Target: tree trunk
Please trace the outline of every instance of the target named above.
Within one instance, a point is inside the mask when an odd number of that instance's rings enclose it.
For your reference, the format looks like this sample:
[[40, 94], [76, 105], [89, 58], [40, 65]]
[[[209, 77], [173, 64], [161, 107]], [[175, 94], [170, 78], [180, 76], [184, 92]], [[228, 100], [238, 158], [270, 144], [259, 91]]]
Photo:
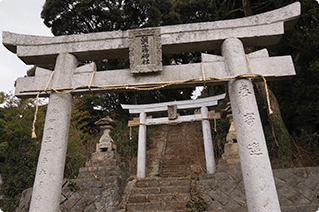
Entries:
[[[271, 115], [267, 109], [269, 122], [271, 126], [273, 139], [278, 147], [279, 147], [279, 157], [281, 160], [290, 161], [292, 155], [291, 154], [291, 142], [290, 137], [291, 137], [287, 129], [286, 128], [281, 115], [279, 104], [274, 94], [268, 86], [269, 97], [270, 101], [270, 108], [273, 112]], [[268, 105], [267, 100], [267, 96], [265, 87], [265, 83], [262, 81], [260, 82], [256, 82], [254, 83], [258, 91], [262, 96], [266, 105]], [[245, 16], [250, 16], [252, 15], [252, 11], [250, 3], [250, 0], [242, 0], [244, 11]], [[247, 47], [245, 50], [247, 54], [253, 52], [255, 48], [251, 47]]]

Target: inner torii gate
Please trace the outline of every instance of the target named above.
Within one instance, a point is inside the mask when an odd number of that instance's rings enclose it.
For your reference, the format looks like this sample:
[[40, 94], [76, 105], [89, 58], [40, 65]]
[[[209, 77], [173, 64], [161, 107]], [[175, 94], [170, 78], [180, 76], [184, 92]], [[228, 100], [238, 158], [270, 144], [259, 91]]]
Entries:
[[[215, 161], [212, 140], [211, 133], [211, 129], [210, 125], [209, 120], [214, 119], [220, 119], [220, 114], [213, 111], [208, 111], [208, 106], [214, 106], [218, 104], [218, 100], [224, 99], [227, 94], [221, 94], [221, 95], [204, 98], [196, 100], [189, 100], [169, 102], [151, 104], [137, 105], [133, 105], [121, 104], [123, 109], [129, 109], [130, 114], [139, 114], [139, 119], [135, 126], [139, 126], [138, 144], [137, 173], [137, 177], [145, 178], [146, 158], [146, 126], [151, 125], [170, 124], [186, 122], [198, 121], [202, 121], [202, 127], [204, 143], [204, 147], [207, 171], [210, 173], [215, 173]], [[192, 115], [177, 116], [176, 113], [177, 109], [190, 109], [192, 108], [201, 108], [201, 113]], [[174, 114], [167, 117], [157, 118], [147, 118], [147, 113], [156, 112], [161, 112], [163, 111], [168, 111], [168, 114]], [[174, 110], [174, 113], [169, 111]]]
[[[72, 103], [72, 95], [90, 93], [114, 92], [167, 87], [179, 87], [228, 83], [240, 156], [247, 201], [249, 211], [280, 211], [280, 208], [261, 123], [254, 93], [250, 77], [263, 76], [269, 81], [283, 79], [295, 74], [293, 63], [290, 56], [276, 57], [264, 57], [257, 53], [257, 57], [250, 55], [249, 60], [245, 57], [244, 46], [264, 46], [277, 44], [286, 30], [293, 28], [300, 14], [300, 3], [296, 2], [280, 9], [254, 16], [231, 20], [150, 28], [124, 31], [103, 32], [69, 36], [47, 37], [15, 34], [8, 32], [3, 32], [3, 44], [27, 64], [55, 64], [55, 72], [37, 67], [35, 77], [17, 78], [15, 96], [23, 98], [35, 97], [40, 91], [40, 96], [49, 96], [50, 100], [47, 111], [41, 149], [34, 184], [30, 212], [58, 211], [64, 167]], [[162, 66], [161, 59], [162, 54], [201, 51], [221, 48], [223, 57], [213, 55], [209, 62], [170, 66]], [[122, 58], [130, 56], [130, 69], [95, 72], [95, 64], [77, 67], [78, 61], [109, 59], [114, 58]]]

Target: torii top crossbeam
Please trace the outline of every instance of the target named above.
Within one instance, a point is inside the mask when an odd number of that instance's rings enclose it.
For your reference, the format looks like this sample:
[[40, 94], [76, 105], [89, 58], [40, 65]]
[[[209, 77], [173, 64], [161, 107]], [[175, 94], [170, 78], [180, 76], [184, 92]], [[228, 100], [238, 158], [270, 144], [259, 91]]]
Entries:
[[[44, 64], [55, 63], [58, 54], [66, 52], [75, 56], [78, 61], [85, 60], [93, 60], [126, 57], [130, 54], [131, 68], [111, 71], [98, 71], [92, 79], [92, 74], [96, 69], [94, 63], [78, 68], [70, 74], [70, 81], [68, 89], [76, 88], [71, 94], [81, 94], [95, 92], [129, 91], [131, 85], [135, 88], [165, 85], [179, 81], [173, 86], [178, 87], [192, 86], [213, 83], [227, 83], [227, 80], [212, 80], [208, 78], [221, 78], [228, 77], [223, 57], [215, 57], [203, 64], [199, 63], [173, 66], [162, 66], [161, 59], [161, 54], [198, 51], [219, 48], [223, 40], [234, 37], [241, 39], [245, 46], [268, 45], [273, 45], [278, 42], [286, 29], [291, 29], [296, 22], [300, 14], [300, 3], [296, 2], [280, 9], [249, 17], [238, 19], [203, 23], [189, 24], [123, 31], [105, 32], [66, 36], [48, 37], [23, 35], [3, 31], [3, 44], [27, 64]], [[269, 80], [275, 80], [295, 74], [292, 60], [290, 56], [262, 58], [251, 58], [251, 66], [255, 73], [263, 75]], [[50, 79], [51, 71], [37, 68], [35, 77], [25, 77], [17, 79], [15, 95], [22, 98], [35, 97], [39, 91], [43, 91]], [[141, 58], [137, 58], [140, 53], [131, 52], [139, 47], [140, 43], [134, 46], [134, 38], [145, 35], [149, 37], [149, 33], [154, 37], [154, 41], [149, 50], [157, 53], [152, 56], [155, 66], [143, 66], [133, 63]], [[147, 70], [161, 72], [147, 75], [134, 74], [143, 72]], [[48, 96], [51, 90], [47, 92], [42, 92], [40, 96]], [[59, 88], [53, 86], [53, 82], [48, 83], [48, 88]], [[78, 87], [91, 84], [91, 89]], [[115, 86], [122, 86], [122, 90]]]
[[[163, 54], [168, 54], [199, 51], [214, 49], [219, 49], [223, 40], [231, 37], [235, 37], [241, 39], [245, 46], [264, 46], [277, 44], [286, 30], [293, 28], [300, 14], [300, 2], [295, 3], [279, 9], [258, 15], [239, 19], [200, 23], [158, 27], [160, 31]], [[50, 37], [23, 35], [3, 31], [3, 44], [12, 52], [17, 53], [18, 57], [27, 64], [54, 64], [58, 54], [62, 52], [67, 52], [76, 56], [78, 60], [82, 61], [91, 60], [96, 60], [128, 57], [129, 53], [130, 30], [126, 31], [120, 31], [104, 32], [65, 36]]]

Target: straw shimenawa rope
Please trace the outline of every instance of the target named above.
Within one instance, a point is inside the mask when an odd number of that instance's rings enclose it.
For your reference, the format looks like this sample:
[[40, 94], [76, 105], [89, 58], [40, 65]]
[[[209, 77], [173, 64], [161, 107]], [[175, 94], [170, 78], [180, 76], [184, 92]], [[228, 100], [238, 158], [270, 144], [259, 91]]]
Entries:
[[[32, 130], [32, 138], [36, 138], [35, 130], [35, 126], [38, 110], [38, 99], [41, 92], [53, 91], [59, 94], [67, 94], [72, 92], [77, 89], [88, 88], [93, 94], [92, 88], [98, 88], [114, 90], [135, 90], [140, 91], [151, 90], [155, 90], [160, 89], [174, 85], [182, 84], [190, 82], [199, 82], [204, 80], [204, 86], [207, 81], [225, 81], [233, 79], [254, 78], [261, 77], [265, 83], [265, 87], [269, 112], [271, 114], [274, 112], [271, 110], [270, 103], [269, 92], [265, 76], [272, 77], [276, 75], [267, 75], [255, 74], [252, 69], [248, 56], [247, 54], [246, 57], [252, 73], [248, 73], [240, 74], [235, 76], [223, 77], [210, 77], [206, 78], [203, 62], [201, 62], [201, 66], [203, 78], [195, 78], [187, 80], [182, 80], [167, 82], [142, 83], [126, 85], [104, 85], [102, 86], [92, 85], [93, 80], [96, 71], [93, 72], [90, 81], [89, 85], [85, 85], [73, 87], [63, 88], [47, 88], [53, 76], [54, 72], [53, 71], [47, 84], [44, 90], [40, 89], [32, 90], [23, 90], [19, 93], [34, 92], [38, 92], [37, 96], [37, 100], [36, 111], [34, 117], [33, 125]], [[138, 86], [146, 86], [142, 88]], [[159, 86], [151, 87], [155, 85]]]
[[[268, 107], [269, 113], [270, 115], [274, 113], [273, 112], [271, 108], [269, 93], [269, 91], [266, 79], [265, 78], [263, 75], [260, 75], [262, 78], [264, 82], [265, 86], [266, 95]], [[246, 53], [245, 57], [246, 56], [250, 69], [253, 74], [255, 74], [251, 66], [251, 64], [248, 56]]]
[[[33, 139], [37, 138], [37, 136], [35, 132], [35, 126], [37, 117], [38, 109], [39, 100], [39, 96], [41, 92], [38, 92], [38, 93], [36, 97], [36, 108], [34, 116], [34, 118], [32, 126], [32, 133], [31, 138], [35, 138]], [[45, 88], [44, 91], [44, 92], [48, 93], [46, 92], [49, 84], [52, 78], [55, 71], [52, 71], [51, 75], [48, 82], [47, 83]]]
[[36, 109], [34, 114], [34, 118], [32, 126], [32, 133], [31, 138], [35, 138], [33, 139], [37, 138], [37, 136], [35, 132], [35, 125], [37, 117], [38, 109], [38, 104], [40, 92], [39, 92], [36, 97]]

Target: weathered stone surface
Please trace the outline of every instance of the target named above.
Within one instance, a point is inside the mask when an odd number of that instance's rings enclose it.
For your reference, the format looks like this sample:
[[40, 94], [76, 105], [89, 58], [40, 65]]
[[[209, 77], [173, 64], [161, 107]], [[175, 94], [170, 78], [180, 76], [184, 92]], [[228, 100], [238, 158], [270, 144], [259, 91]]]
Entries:
[[[247, 206], [244, 188], [242, 178], [235, 177], [236, 175], [241, 176], [241, 169], [240, 164], [235, 164], [219, 163], [215, 174], [203, 174], [199, 176], [199, 181], [196, 181], [196, 186], [200, 196], [202, 196], [209, 203], [207, 211], [247, 211]], [[279, 200], [282, 211], [307, 211], [316, 212], [319, 208], [319, 185], [317, 189], [310, 189], [314, 186], [309, 183], [306, 186], [305, 182], [307, 182], [311, 179], [315, 185], [319, 182], [319, 178], [314, 178], [312, 173], [316, 173], [319, 169], [319, 167], [314, 167], [310, 168], [286, 169], [277, 169], [273, 170]], [[233, 188], [233, 190], [227, 195], [224, 190], [226, 187]], [[228, 179], [237, 179], [236, 187], [234, 188], [234, 181]], [[310, 174], [305, 175], [305, 171]]]
[[[164, 46], [163, 50], [172, 53], [199, 50], [207, 50], [204, 48], [220, 48], [220, 44], [223, 40], [222, 51], [225, 60], [199, 66], [195, 64], [170, 68], [178, 71], [164, 72], [159, 76], [155, 74], [150, 77], [141, 77], [137, 79], [125, 70], [117, 71], [117, 77], [110, 75], [111, 71], [106, 74], [102, 73], [104, 77], [94, 77], [93, 84], [102, 79], [111, 78], [113, 85], [120, 86], [127, 84], [135, 86], [143, 86], [148, 83], [152, 86], [157, 82], [181, 80], [181, 76], [187, 75], [187, 79], [191, 85], [194, 78], [205, 77], [205, 68], [210, 67], [208, 72], [219, 66], [222, 72], [217, 74], [206, 73], [206, 77], [231, 76], [246, 73], [248, 69], [244, 58], [243, 47], [237, 44], [240, 38], [246, 46], [253, 46], [261, 44], [268, 45], [278, 42], [285, 29], [291, 28], [295, 23], [300, 13], [300, 2], [276, 11], [236, 20], [201, 24], [191, 25], [182, 25], [186, 30], [173, 26], [161, 28], [161, 42]], [[248, 205], [250, 211], [260, 210], [279, 211], [279, 205], [271, 168], [267, 155], [267, 150], [261, 128], [256, 104], [247, 105], [244, 101], [251, 100], [254, 96], [249, 78], [229, 81], [230, 97], [232, 104], [238, 106], [234, 116], [235, 126], [238, 133], [239, 149]], [[129, 34], [115, 32], [110, 39], [96, 39], [96, 35], [90, 34], [82, 37], [78, 36], [64, 38], [50, 39], [38, 42], [36, 37], [30, 38], [31, 43], [24, 43], [24, 37], [4, 33], [4, 43], [10, 49], [17, 52], [24, 61], [40, 61], [45, 63], [51, 60], [55, 60], [56, 54], [62, 55], [61, 51], [66, 52], [81, 59], [88, 60], [88, 55], [98, 56], [101, 52], [104, 57], [113, 54], [117, 57], [122, 53], [127, 53], [127, 43], [123, 38]], [[44, 205], [52, 210], [57, 210], [58, 197], [60, 192], [61, 177], [61, 167], [64, 163], [58, 163], [57, 175], [52, 171], [54, 167], [42, 167], [41, 163], [47, 163], [48, 159], [42, 155], [44, 148], [41, 151], [31, 206], [31, 210], [46, 211]], [[268, 69], [277, 73], [279, 77], [293, 75], [294, 71], [291, 58], [286, 58], [286, 63], [284, 58], [280, 58], [280, 63], [273, 58], [251, 58], [252, 67], [260, 74], [269, 74]], [[75, 73], [75, 68], [73, 66], [67, 78], [63, 78], [59, 72], [52, 82], [52, 87], [57, 89], [58, 85], [66, 85], [68, 91], [71, 87], [84, 86], [92, 73], [80, 73], [70, 77], [70, 73]], [[300, 173], [293, 173], [292, 177], [281, 187], [283, 194], [288, 200], [297, 202], [301, 204], [308, 204], [308, 199], [303, 196], [298, 198], [294, 185], [302, 182]], [[145, 134], [146, 126], [140, 126], [141, 139], [139, 141], [138, 164], [138, 177], [145, 178]], [[112, 170], [105, 167], [88, 167], [81, 170], [81, 174], [87, 178], [92, 174], [96, 180], [102, 176], [111, 176], [118, 173], [119, 169]], [[226, 182], [219, 187], [221, 191], [227, 196], [239, 186], [237, 180], [228, 177], [219, 179]], [[19, 86], [24, 87], [28, 84], [34, 86], [33, 92], [43, 89], [37, 81], [41, 78], [36, 77], [26, 83], [29, 79], [18, 82]], [[99, 202], [89, 203], [89, 209], [102, 210], [105, 204]], [[66, 144], [59, 146], [57, 161], [62, 161], [61, 155], [65, 154]], [[236, 211], [239, 205], [234, 200], [225, 198], [227, 203]], [[96, 83], [96, 91], [100, 92], [116, 90], [115, 86], [107, 89], [101, 88]], [[141, 125], [145, 125], [146, 117], [146, 111], [141, 111], [140, 116]], [[92, 187], [94, 195], [98, 193], [98, 189], [105, 185], [98, 182], [96, 187]], [[181, 73], [181, 67], [191, 71], [192, 67], [197, 70], [192, 73]], [[60, 97], [68, 97], [65, 105], [69, 110], [71, 94]], [[86, 89], [74, 91], [81, 93], [92, 91], [90, 87]], [[61, 140], [65, 143], [65, 138], [68, 134], [63, 131]], [[215, 79], [211, 78], [203, 83], [214, 83]], [[145, 61], [146, 54], [141, 57], [148, 65], [148, 55]], [[43, 143], [50, 142], [51, 137], [47, 136]], [[60, 69], [59, 63], [64, 64], [58, 59], [56, 68]], [[16, 89], [17, 95], [24, 96], [19, 92], [22, 90]], [[111, 84], [101, 80], [102, 85]], [[67, 83], [58, 84], [60, 80]], [[207, 164], [212, 162], [206, 158]], [[195, 83], [202, 84], [201, 80]], [[212, 172], [208, 165], [207, 170]], [[200, 70], [203, 75], [198, 75]], [[165, 193], [165, 188], [160, 189]], [[26, 96], [33, 94], [28, 92]], [[51, 97], [56, 96], [52, 92]], [[122, 91], [127, 88], [121, 87]], [[130, 76], [127, 79], [124, 75]], [[240, 116], [244, 115], [244, 119]]]
[[[203, 78], [202, 64], [198, 63], [193, 64], [164, 66], [161, 74], [150, 75], [146, 77], [135, 77], [134, 75], [130, 74], [128, 69], [118, 70], [109, 70], [96, 72], [91, 84], [91, 91], [88, 89], [78, 89], [71, 92], [74, 94], [82, 94], [94, 92], [94, 93], [117, 92], [123, 92], [128, 91], [128, 86], [142, 87], [138, 84], [141, 83], [150, 86], [155, 83], [166, 82], [161, 85], [177, 81]], [[252, 68], [256, 74], [266, 75], [267, 80], [270, 81], [288, 78], [295, 74], [292, 58], [289, 56], [280, 56], [282, 57], [260, 58], [253, 58], [250, 60]], [[39, 77], [28, 77], [18, 78], [15, 91], [15, 95], [19, 97], [34, 97], [38, 94], [37, 90], [43, 90], [46, 86], [50, 75]], [[216, 77], [226, 77], [230, 76], [226, 73], [224, 61], [203, 63], [206, 79], [206, 85], [211, 84], [225, 84], [229, 81], [217, 81], [213, 79]], [[72, 83], [69, 88], [77, 87], [85, 85], [89, 85], [93, 71], [87, 73], [73, 74]], [[200, 81], [189, 82], [173, 86], [180, 87], [202, 85], [204, 84], [204, 80], [198, 80]], [[97, 88], [94, 86], [106, 86], [104, 85], [113, 86], [106, 88]], [[25, 90], [33, 90], [36, 92], [20, 92]], [[48, 94], [42, 91], [41, 96], [48, 96]], [[277, 74], [274, 76], [269, 76], [275, 73]], [[212, 80], [208, 78], [212, 76]], [[121, 90], [117, 88], [121, 86]], [[287, 70], [291, 70], [288, 73]]]
[[[191, 182], [192, 180], [188, 178], [157, 178], [155, 179], [140, 179], [135, 182], [127, 187], [131, 188], [125, 190], [125, 196], [121, 205], [127, 211], [171, 211], [169, 210], [176, 211], [185, 211], [187, 201], [189, 200], [190, 194]], [[128, 202], [124, 201], [128, 198]]]
[[150, 29], [137, 29], [129, 31], [130, 38], [129, 53], [131, 73], [142, 73], [155, 72], [162, 71], [162, 48], [160, 28], [152, 28]]
[[110, 135], [110, 132], [118, 125], [108, 116], [106, 117], [101, 119], [95, 122], [94, 124], [98, 126], [103, 130], [103, 134], [100, 139], [98, 144], [97, 145], [97, 152], [103, 151], [101, 152], [107, 151], [111, 152], [115, 150], [116, 150], [116, 145], [115, 145], [113, 140]]
[[[93, 154], [92, 159], [82, 170], [77, 179], [69, 180], [65, 180], [61, 188], [60, 211], [63, 212], [93, 211], [114, 212], [118, 210], [118, 206], [122, 199], [121, 195], [124, 191], [125, 186], [127, 183], [126, 179], [128, 178], [129, 174], [122, 163], [119, 160], [119, 155], [115, 152], [106, 152], [102, 153], [101, 152]], [[27, 212], [29, 207], [31, 195], [29, 191], [33, 189], [25, 190], [20, 201], [19, 209], [18, 207], [16, 212]], [[105, 169], [110, 170], [116, 170], [107, 175], [104, 172]], [[116, 165], [108, 163], [113, 160], [117, 160]], [[92, 173], [92, 169], [97, 171]]]
[[[65, 94], [51, 93], [46, 115], [43, 135], [40, 153], [36, 173], [33, 190], [32, 199], [30, 207], [30, 211], [39, 212], [58, 210], [60, 198], [61, 188], [63, 177], [66, 153], [72, 106], [72, 94]], [[71, 83], [71, 74], [77, 65], [77, 60], [73, 55], [66, 53], [60, 53], [55, 66], [55, 73], [52, 78], [52, 86], [56, 88], [61, 87], [68, 87]]]
[[202, 121], [202, 128], [204, 144], [205, 157], [206, 161], [206, 168], [208, 173], [214, 173], [216, 168], [214, 152], [213, 146], [211, 129], [210, 122], [209, 120], [206, 120], [208, 117], [208, 109], [206, 106], [202, 106], [201, 109], [202, 118], [205, 120], [203, 120]]
[[[233, 114], [236, 133], [239, 152], [243, 175], [243, 179], [245, 187], [247, 203], [249, 211], [267, 211], [280, 212], [280, 207], [270, 162], [264, 134], [252, 83], [250, 79], [238, 79], [234, 80], [230, 80], [228, 85], [230, 100], [233, 110]], [[222, 54], [225, 58], [225, 62], [227, 65], [227, 72], [231, 75], [236, 75], [246, 73], [250, 73], [248, 62], [245, 56], [245, 52], [242, 42], [236, 38], [229, 38], [224, 41], [222, 45]]]
[[[214, 106], [218, 104], [218, 100], [224, 99], [225, 94], [221, 94], [214, 96], [196, 100], [188, 100], [153, 104], [133, 105], [129, 105], [123, 104], [121, 105], [123, 109], [128, 109], [131, 114], [139, 114], [140, 118], [139, 119], [140, 123], [139, 128], [138, 144], [137, 173], [137, 177], [142, 178], [146, 177], [145, 171], [146, 167], [146, 159], [145, 155], [146, 147], [146, 125], [152, 125], [169, 124], [185, 122], [192, 122], [197, 120], [202, 122], [202, 126], [206, 164], [206, 168], [209, 173], [213, 173], [215, 170], [215, 161], [212, 140], [211, 133], [211, 129], [209, 120], [208, 110], [207, 106]], [[197, 114], [177, 117], [177, 109], [183, 109], [196, 108], [201, 107], [201, 114]], [[162, 118], [146, 119], [146, 112], [158, 112], [163, 111], [168, 111], [169, 115], [170, 116]], [[169, 169], [167, 166], [164, 170], [172, 176], [180, 176], [179, 167], [175, 167], [172, 163]], [[219, 117], [215, 112], [211, 112], [211, 119], [215, 119]], [[155, 153], [159, 156], [162, 156], [163, 151]], [[159, 164], [159, 157], [154, 164]], [[170, 153], [168, 147], [165, 154]], [[152, 172], [152, 176], [160, 174]], [[174, 154], [170, 154], [170, 155], [174, 157]], [[164, 143], [162, 146], [158, 146], [163, 148]], [[157, 170], [153, 168], [152, 171]]]
[[[120, 193], [124, 191], [125, 178], [114, 176], [99, 178], [77, 179], [70, 181], [65, 181], [62, 189], [61, 202], [61, 211], [100, 211], [116, 211], [118, 208], [117, 201], [124, 200], [128, 197], [127, 205], [123, 201], [121, 207], [126, 206], [126, 211], [147, 211], [146, 207], [149, 211], [169, 209], [164, 211], [186, 211], [172, 208], [174, 204], [166, 203], [177, 200], [179, 203], [175, 203], [180, 206], [185, 205], [191, 195], [189, 190], [178, 190], [179, 186], [190, 188], [192, 182], [196, 182], [196, 188], [199, 196], [203, 197], [208, 204], [207, 211], [214, 211], [231, 212], [235, 211], [246, 212], [247, 208], [245, 193], [242, 179], [240, 164], [235, 164], [219, 163], [216, 174], [201, 174], [197, 181], [186, 178], [162, 178], [138, 180], [137, 182], [130, 181], [125, 189], [125, 194], [130, 196], [121, 197]], [[289, 212], [293, 211], [312, 212], [316, 212], [319, 208], [319, 187], [318, 183], [319, 179], [314, 173], [318, 173], [319, 167], [311, 167], [313, 168], [285, 169], [279, 169], [273, 170], [275, 178], [275, 182], [281, 207], [281, 211]], [[22, 196], [17, 212], [27, 212], [30, 199], [31, 188], [25, 191]], [[116, 154], [107, 154], [105, 158], [117, 158]], [[226, 191], [232, 190], [228, 195], [224, 192], [226, 187], [230, 187]], [[137, 191], [129, 190], [132, 186], [137, 188]], [[103, 204], [108, 206], [108, 210], [103, 210]], [[291, 182], [300, 182], [296, 185]], [[100, 160], [105, 157], [99, 156]], [[305, 170], [308, 174], [304, 176]], [[318, 185], [314, 188], [313, 189], [313, 185]], [[312, 183], [308, 183], [311, 179]], [[180, 203], [183, 199], [184, 203]], [[117, 194], [116, 190], [120, 191]]]
[[110, 125], [114, 128], [118, 126], [117, 125], [115, 121], [113, 120], [108, 116], [104, 117], [106, 118], [102, 118], [95, 122], [94, 124], [100, 127], [101, 127], [105, 126]]
[[206, 97], [207, 98], [202, 98], [194, 100], [187, 100], [175, 101], [158, 103], [150, 104], [130, 105], [125, 104], [121, 104], [122, 108], [124, 109], [128, 109], [131, 114], [138, 114], [142, 112], [150, 113], [151, 112], [159, 112], [166, 111], [168, 110], [168, 106], [172, 105], [176, 105], [176, 109], [179, 110], [195, 108], [199, 108], [203, 106], [205, 106], [209, 107], [217, 105], [219, 101], [224, 99], [226, 95], [225, 93], [214, 96]]
[[[280, 9], [257, 15], [239, 19], [211, 22], [179, 25], [159, 27], [161, 34], [161, 43], [163, 47], [163, 53], [168, 54], [186, 52], [191, 52], [216, 48], [220, 48], [220, 43], [225, 39], [232, 37], [243, 38], [244, 46], [269, 45], [276, 44], [280, 39], [285, 29], [291, 29], [296, 22], [300, 14], [300, 3], [298, 2]], [[116, 31], [112, 32], [105, 32], [66, 36], [58, 36], [54, 38], [48, 37], [21, 35], [7, 32], [3, 32], [3, 43], [10, 51], [18, 53], [20, 58], [27, 64], [54, 63], [56, 55], [62, 52], [70, 52], [79, 58], [79, 60], [96, 60], [128, 57], [129, 39], [129, 31]]]
[[[91, 162], [86, 164], [89, 165], [81, 170], [78, 178], [67, 182], [62, 189], [62, 195], [64, 198], [60, 205], [61, 212], [66, 211], [105, 211], [109, 212], [117, 211], [119, 203], [121, 202], [122, 198], [121, 194], [124, 192], [124, 188], [126, 184], [126, 180], [129, 175], [122, 163], [120, 163], [118, 153], [114, 152], [99, 152], [93, 154]], [[108, 162], [116, 160], [118, 165], [113, 165]], [[105, 170], [112, 170], [108, 175]]]
[[29, 212], [29, 208], [31, 200], [32, 194], [32, 192], [33, 188], [29, 188], [25, 190], [24, 190], [21, 195], [19, 206], [16, 210], [18, 212]]

